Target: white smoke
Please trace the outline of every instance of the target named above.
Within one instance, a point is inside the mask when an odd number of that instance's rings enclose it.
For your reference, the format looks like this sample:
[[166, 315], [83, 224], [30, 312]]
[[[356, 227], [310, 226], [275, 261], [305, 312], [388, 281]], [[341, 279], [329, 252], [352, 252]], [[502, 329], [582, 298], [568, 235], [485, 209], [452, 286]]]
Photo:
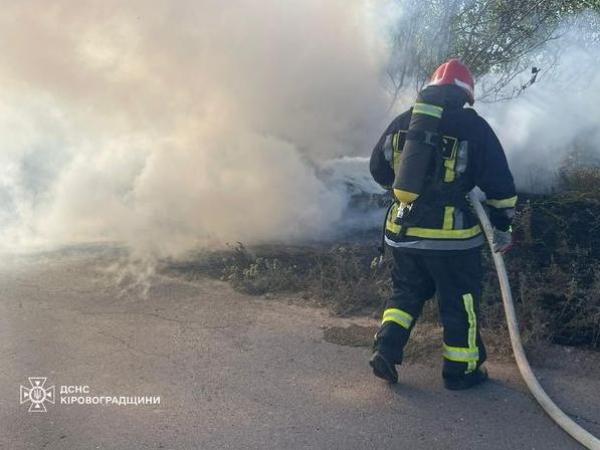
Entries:
[[573, 23], [562, 38], [549, 44], [549, 50], [560, 55], [559, 63], [553, 67], [543, 67], [539, 81], [524, 91], [518, 98], [505, 102], [480, 105], [477, 109], [488, 119], [503, 143], [519, 189], [531, 192], [543, 192], [553, 187], [559, 169], [576, 145], [584, 146], [587, 152], [600, 156], [600, 46], [598, 42], [584, 43], [575, 38], [576, 28]]
[[[315, 238], [329, 233], [344, 217], [351, 189], [340, 188], [340, 184], [359, 186], [363, 192], [377, 191], [369, 177], [366, 160], [347, 158], [332, 164], [325, 161], [344, 156], [367, 156], [390, 118], [386, 114], [390, 99], [384, 89], [383, 70], [387, 65], [386, 27], [398, 13], [393, 0], [220, 1], [212, 0], [56, 1], [28, 0], [6, 3], [0, 12], [0, 143], [0, 246], [4, 248], [97, 241], [119, 241], [144, 254], [175, 255], [197, 247], [234, 241], [255, 242]], [[550, 80], [544, 76], [515, 101], [476, 106], [501, 137], [520, 188], [539, 184], [530, 174], [541, 174], [536, 165], [552, 172], [575, 138], [589, 133], [589, 144], [598, 147], [597, 120], [600, 115], [599, 46], [584, 46], [567, 36], [552, 43], [561, 49], [561, 63]], [[403, 92], [397, 110], [408, 107], [415, 94]]]
[[[479, 101], [475, 103], [475, 108], [491, 125], [503, 144], [518, 190], [537, 193], [546, 192], [556, 187], [558, 173], [565, 160], [577, 146], [584, 149], [588, 155], [594, 155], [596, 160], [600, 159], [600, 36], [597, 30], [595, 36], [589, 33], [582, 37], [579, 29], [591, 22], [600, 24], [600, 18], [593, 21], [583, 15], [565, 22], [557, 33], [558, 39], [551, 40], [535, 54], [528, 56], [532, 64], [541, 69], [537, 82], [524, 90], [516, 97], [506, 101], [487, 103]], [[415, 90], [407, 89], [400, 94], [396, 112], [400, 112], [410, 107], [416, 95]], [[506, 91], [517, 90], [531, 79], [531, 74], [523, 73], [511, 85], [506, 87]], [[476, 81], [476, 91], [483, 83], [494, 84], [494, 75]]]
[[313, 169], [318, 162], [343, 155], [367, 154], [379, 132], [388, 103], [380, 82], [386, 51], [375, 20], [376, 0], [230, 1], [205, 0], [59, 1], [26, 0], [4, 4], [0, 16], [0, 52], [4, 58], [0, 70], [0, 206], [0, 232], [2, 247], [98, 241], [122, 241], [139, 250], [162, 255], [175, 255], [195, 247], [232, 241], [256, 242], [314, 237], [328, 230], [342, 216], [348, 197], [328, 189]]

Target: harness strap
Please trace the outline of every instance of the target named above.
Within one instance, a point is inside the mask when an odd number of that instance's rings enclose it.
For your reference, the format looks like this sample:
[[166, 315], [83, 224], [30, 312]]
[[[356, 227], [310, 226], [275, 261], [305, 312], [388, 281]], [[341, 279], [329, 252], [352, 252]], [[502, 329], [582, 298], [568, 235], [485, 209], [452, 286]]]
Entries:
[[410, 129], [406, 131], [405, 141], [413, 141], [423, 143], [437, 149], [441, 147], [443, 142], [443, 137], [440, 133], [424, 130], [420, 130]]

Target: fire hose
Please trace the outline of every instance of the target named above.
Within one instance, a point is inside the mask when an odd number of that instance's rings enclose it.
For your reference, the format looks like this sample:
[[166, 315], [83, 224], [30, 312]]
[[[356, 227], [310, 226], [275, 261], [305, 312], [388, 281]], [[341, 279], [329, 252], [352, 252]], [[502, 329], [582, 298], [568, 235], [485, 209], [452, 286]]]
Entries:
[[600, 450], [600, 440], [579, 425], [560, 409], [546, 393], [536, 378], [527, 359], [523, 348], [507, 273], [502, 255], [493, 251], [492, 244], [493, 231], [492, 226], [477, 194], [473, 190], [469, 196], [490, 246], [500, 285], [503, 304], [513, 351], [517, 365], [522, 377], [533, 396], [548, 415], [567, 433], [586, 448], [594, 450]]

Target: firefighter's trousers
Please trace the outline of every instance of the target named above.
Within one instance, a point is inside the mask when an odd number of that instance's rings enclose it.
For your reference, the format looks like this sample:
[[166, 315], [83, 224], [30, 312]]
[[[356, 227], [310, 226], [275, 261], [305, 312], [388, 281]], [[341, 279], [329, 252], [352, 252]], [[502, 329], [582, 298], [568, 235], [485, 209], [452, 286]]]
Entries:
[[410, 333], [422, 311], [425, 301], [436, 295], [444, 331], [443, 354], [444, 360], [443, 377], [455, 377], [470, 373], [482, 364], [486, 358], [486, 352], [480, 336], [478, 311], [481, 294], [482, 273], [480, 248], [464, 251], [425, 252], [415, 253], [391, 247], [393, 258], [392, 278], [393, 293], [386, 305], [381, 327], [376, 336], [375, 347], [393, 362], [399, 365], [402, 361], [403, 349], [409, 339]]

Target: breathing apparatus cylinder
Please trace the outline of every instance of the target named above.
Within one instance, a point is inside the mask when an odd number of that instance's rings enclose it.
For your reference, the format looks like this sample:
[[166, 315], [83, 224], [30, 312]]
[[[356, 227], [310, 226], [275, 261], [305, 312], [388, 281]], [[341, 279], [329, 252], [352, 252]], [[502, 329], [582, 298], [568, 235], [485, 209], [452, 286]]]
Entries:
[[401, 222], [401, 218], [411, 208], [412, 204], [424, 190], [426, 180], [432, 164], [434, 155], [441, 145], [442, 137], [438, 132], [446, 98], [444, 86], [429, 86], [420, 92], [413, 107], [411, 119], [402, 151], [400, 157], [393, 186], [394, 195], [400, 204], [398, 211], [397, 223]]

